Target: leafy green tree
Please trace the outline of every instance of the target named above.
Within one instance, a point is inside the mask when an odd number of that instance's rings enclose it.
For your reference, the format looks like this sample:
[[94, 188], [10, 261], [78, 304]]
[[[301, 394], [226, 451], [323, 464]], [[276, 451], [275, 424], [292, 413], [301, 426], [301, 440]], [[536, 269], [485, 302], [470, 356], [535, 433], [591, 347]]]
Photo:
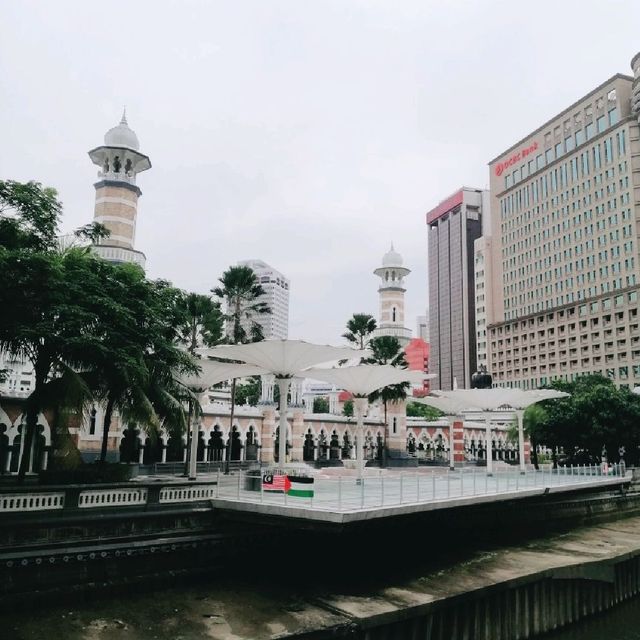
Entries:
[[86, 250], [78, 249], [59, 251], [56, 235], [61, 209], [55, 190], [43, 187], [35, 182], [24, 184], [9, 181], [0, 183], [0, 271], [3, 275], [3, 285], [0, 295], [0, 351], [29, 360], [33, 367], [35, 385], [25, 404], [25, 421], [24, 444], [18, 477], [21, 482], [29, 467], [31, 452], [40, 412], [54, 405], [60, 412], [66, 407], [80, 412], [90, 400], [90, 391], [78, 374], [97, 354], [107, 348], [96, 331], [101, 313], [109, 301], [105, 299], [98, 262]]
[[551, 388], [568, 392], [570, 397], [540, 403], [544, 411], [529, 426], [531, 438], [537, 443], [550, 447], [552, 451], [563, 450], [570, 463], [589, 463], [601, 460], [604, 452], [611, 459], [617, 458], [619, 447], [624, 446], [626, 450], [625, 461], [634, 463], [638, 461], [640, 441], [640, 398], [625, 388], [617, 388], [611, 380], [600, 375], [594, 374], [582, 376], [571, 382], [557, 380], [550, 384]]
[[[162, 422], [170, 415], [174, 425], [182, 429], [184, 425], [177, 407], [185, 393], [176, 380], [181, 373], [194, 370], [195, 364], [190, 356], [177, 347], [181, 336], [184, 294], [163, 281], [154, 282], [146, 279], [142, 270], [136, 264], [114, 265], [102, 261], [102, 268], [111, 273], [105, 280], [105, 292], [113, 303], [102, 315], [104, 341], [109, 347], [93, 365], [89, 374], [96, 397], [105, 403], [102, 444], [100, 460], [105, 462], [113, 413], [117, 409], [123, 424], [134, 424], [143, 428], [153, 437], [157, 437]], [[127, 303], [117, 304], [118, 299]]]
[[349, 399], [344, 402], [343, 409], [343, 415], [347, 417], [353, 417], [354, 413], [354, 403], [352, 399]]
[[[172, 373], [194, 366], [189, 356], [175, 348], [178, 313], [175, 308], [158, 302], [177, 298], [177, 293], [163, 282], [149, 283], [139, 269], [130, 265], [117, 266], [97, 258], [88, 247], [75, 247], [60, 251], [56, 235], [61, 208], [54, 191], [35, 183], [0, 182], [0, 271], [7, 280], [0, 293], [0, 306], [7, 311], [0, 315], [0, 351], [29, 360], [33, 366], [35, 385], [25, 404], [24, 452], [20, 462], [19, 481], [23, 478], [28, 467], [39, 413], [50, 408], [54, 415], [51, 423], [56, 450], [71, 443], [68, 433], [69, 419], [77, 419], [96, 398], [95, 391], [104, 392], [106, 399], [116, 397], [123, 415], [144, 412], [146, 418], [159, 415], [177, 417], [176, 400], [169, 392], [181, 392]], [[104, 227], [89, 224], [78, 233], [90, 239], [104, 236]], [[69, 448], [61, 454], [68, 458]]]
[[[403, 349], [397, 338], [390, 336], [381, 336], [370, 340], [368, 345], [371, 352], [371, 356], [363, 361], [372, 364], [376, 364], [389, 365], [401, 368], [407, 368], [407, 363]], [[387, 420], [387, 410], [389, 402], [396, 402], [406, 399], [410, 384], [408, 382], [398, 384], [390, 385], [374, 392], [369, 397], [370, 402], [381, 400], [384, 406], [385, 423]]]
[[433, 421], [438, 419], [443, 415], [441, 411], [433, 407], [416, 402], [407, 402], [406, 415], [409, 417], [422, 417], [429, 421]]
[[329, 413], [329, 402], [327, 398], [321, 397], [315, 397], [313, 403], [313, 414], [324, 414]]
[[219, 302], [213, 300], [210, 296], [194, 293], [187, 293], [181, 302], [184, 308], [184, 322], [180, 329], [180, 339], [187, 347], [189, 352], [193, 354], [198, 346], [214, 346], [221, 341], [223, 334], [223, 318]]
[[377, 326], [375, 319], [370, 314], [356, 313], [348, 321], [346, 325], [347, 332], [341, 335], [349, 342], [355, 345], [362, 350], [367, 346], [370, 336]]
[[260, 399], [261, 385], [259, 376], [254, 376], [244, 381], [244, 383], [240, 383], [236, 385], [235, 396], [235, 405], [241, 405], [257, 406]]

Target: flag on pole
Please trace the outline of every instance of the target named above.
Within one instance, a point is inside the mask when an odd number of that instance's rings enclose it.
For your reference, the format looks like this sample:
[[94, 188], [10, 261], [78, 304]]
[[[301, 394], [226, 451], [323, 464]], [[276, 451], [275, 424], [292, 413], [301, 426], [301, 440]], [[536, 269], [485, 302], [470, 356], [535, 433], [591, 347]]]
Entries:
[[290, 481], [286, 475], [275, 475], [271, 473], [265, 473], [262, 478], [262, 487], [263, 491], [269, 491], [274, 492], [287, 493], [291, 485]]
[[309, 477], [295, 476], [289, 475], [288, 480], [290, 484], [290, 487], [287, 492], [289, 496], [300, 497], [314, 497], [314, 477]]

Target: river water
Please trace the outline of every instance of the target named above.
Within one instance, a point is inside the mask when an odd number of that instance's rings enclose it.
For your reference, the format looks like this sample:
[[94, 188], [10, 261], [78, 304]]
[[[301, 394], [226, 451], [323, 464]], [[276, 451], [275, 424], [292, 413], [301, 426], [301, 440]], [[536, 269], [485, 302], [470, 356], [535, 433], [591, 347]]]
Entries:
[[561, 631], [550, 634], [544, 636], [544, 640], [640, 640], [640, 603], [639, 599], [633, 599], [599, 616], [585, 620]]

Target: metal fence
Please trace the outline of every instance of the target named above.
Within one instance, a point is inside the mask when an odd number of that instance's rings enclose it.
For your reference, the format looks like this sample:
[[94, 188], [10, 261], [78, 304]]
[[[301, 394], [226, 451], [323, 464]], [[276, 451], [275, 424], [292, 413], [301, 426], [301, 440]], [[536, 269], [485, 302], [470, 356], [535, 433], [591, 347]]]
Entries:
[[478, 468], [448, 469], [434, 469], [429, 471], [369, 474], [361, 480], [352, 475], [332, 477], [314, 478], [312, 497], [293, 496], [283, 491], [277, 492], [267, 490], [259, 477], [240, 470], [229, 475], [219, 474], [217, 481], [216, 498], [255, 503], [303, 507], [308, 509], [334, 511], [347, 511], [400, 505], [443, 501], [504, 494], [509, 494], [555, 487], [571, 488], [612, 478], [622, 479], [625, 475], [624, 465], [612, 465], [608, 468], [598, 465], [582, 465], [553, 469], [543, 468], [538, 471], [531, 470], [523, 474], [517, 469], [495, 469], [491, 475]]

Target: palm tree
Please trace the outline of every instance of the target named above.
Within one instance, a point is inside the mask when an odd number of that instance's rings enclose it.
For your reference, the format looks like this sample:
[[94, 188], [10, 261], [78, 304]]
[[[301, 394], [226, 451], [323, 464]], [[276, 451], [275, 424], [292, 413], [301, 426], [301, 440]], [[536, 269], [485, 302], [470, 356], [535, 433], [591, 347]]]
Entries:
[[258, 341], [264, 339], [262, 325], [257, 321], [257, 317], [271, 313], [269, 306], [260, 299], [266, 292], [259, 283], [256, 274], [250, 267], [241, 265], [231, 267], [225, 271], [219, 280], [222, 286], [211, 289], [215, 296], [226, 302], [226, 311], [223, 316], [227, 323], [227, 339], [234, 344]]
[[219, 302], [213, 300], [210, 296], [194, 293], [187, 293], [182, 302], [184, 314], [184, 322], [180, 328], [180, 341], [186, 345], [189, 352], [193, 354], [199, 345], [212, 346], [220, 342], [223, 330], [223, 320]]
[[[380, 336], [369, 341], [369, 348], [371, 352], [371, 356], [363, 361], [370, 364], [385, 364], [395, 366], [401, 368], [406, 368], [408, 364], [405, 357], [404, 351], [397, 338], [392, 336]], [[384, 405], [385, 424], [387, 420], [387, 408], [388, 402], [393, 402], [406, 399], [410, 384], [407, 382], [399, 384], [390, 385], [374, 392], [369, 397], [369, 401], [373, 402], [377, 400], [382, 400]]]
[[[219, 281], [222, 285], [212, 289], [213, 294], [226, 303], [226, 312], [223, 316], [227, 323], [227, 340], [233, 344], [262, 341], [264, 337], [262, 326], [256, 318], [271, 313], [269, 306], [260, 299], [267, 293], [260, 284], [254, 270], [247, 266], [241, 265], [231, 267], [225, 271]], [[231, 388], [231, 402], [229, 435], [227, 447], [226, 466], [225, 472], [229, 473], [232, 434], [235, 406], [236, 379], [234, 377]]]
[[347, 332], [342, 335], [347, 341], [358, 346], [362, 351], [368, 343], [370, 336], [377, 326], [376, 321], [371, 315], [362, 313], [356, 313], [348, 321], [346, 325]]

